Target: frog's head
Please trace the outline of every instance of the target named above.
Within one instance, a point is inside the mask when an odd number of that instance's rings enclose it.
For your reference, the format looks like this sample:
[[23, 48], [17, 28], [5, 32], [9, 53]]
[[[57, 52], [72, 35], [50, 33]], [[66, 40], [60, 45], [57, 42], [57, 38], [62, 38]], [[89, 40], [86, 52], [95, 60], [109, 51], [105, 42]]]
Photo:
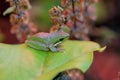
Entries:
[[55, 33], [57, 42], [61, 42], [69, 38], [69, 34], [63, 31], [60, 31]]

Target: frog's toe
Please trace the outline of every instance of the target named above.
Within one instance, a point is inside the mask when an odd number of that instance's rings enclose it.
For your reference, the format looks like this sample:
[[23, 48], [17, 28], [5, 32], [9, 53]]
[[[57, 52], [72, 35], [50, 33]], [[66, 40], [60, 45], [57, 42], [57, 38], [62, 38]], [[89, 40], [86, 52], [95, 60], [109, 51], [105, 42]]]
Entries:
[[63, 52], [65, 50], [62, 48], [56, 48], [56, 51], [53, 52]]
[[63, 52], [65, 50], [62, 48], [58, 48], [59, 53], [60, 52]]

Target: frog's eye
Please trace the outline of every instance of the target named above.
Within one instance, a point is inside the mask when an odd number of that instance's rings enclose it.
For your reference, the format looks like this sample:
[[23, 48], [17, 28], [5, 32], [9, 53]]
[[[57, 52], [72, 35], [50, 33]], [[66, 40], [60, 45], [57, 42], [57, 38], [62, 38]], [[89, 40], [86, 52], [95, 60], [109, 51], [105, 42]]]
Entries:
[[61, 38], [60, 40], [59, 38], [59, 41], [63, 41], [64, 39], [65, 38]]

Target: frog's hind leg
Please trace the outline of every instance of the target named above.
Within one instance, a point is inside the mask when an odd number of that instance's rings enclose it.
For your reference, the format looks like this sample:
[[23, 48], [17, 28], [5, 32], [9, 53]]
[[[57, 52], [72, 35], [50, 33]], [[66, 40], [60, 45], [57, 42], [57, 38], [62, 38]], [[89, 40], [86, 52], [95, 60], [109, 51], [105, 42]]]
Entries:
[[38, 50], [49, 51], [48, 47], [44, 44], [40, 42], [30, 41], [26, 40], [25, 43], [30, 47]]

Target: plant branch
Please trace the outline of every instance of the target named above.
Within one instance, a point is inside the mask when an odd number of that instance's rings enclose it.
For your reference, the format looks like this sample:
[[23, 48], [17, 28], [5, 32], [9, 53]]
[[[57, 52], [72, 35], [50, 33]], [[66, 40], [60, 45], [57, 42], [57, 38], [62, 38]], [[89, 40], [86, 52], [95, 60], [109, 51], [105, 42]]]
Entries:
[[20, 15], [19, 4], [18, 5], [19, 0], [14, 0], [14, 3], [16, 8], [16, 12], [19, 17]]
[[75, 7], [74, 0], [71, 0], [72, 4], [73, 13], [74, 17], [73, 15], [74, 25], [74, 27], [72, 28], [76, 29], [77, 25], [76, 24], [76, 20]]

